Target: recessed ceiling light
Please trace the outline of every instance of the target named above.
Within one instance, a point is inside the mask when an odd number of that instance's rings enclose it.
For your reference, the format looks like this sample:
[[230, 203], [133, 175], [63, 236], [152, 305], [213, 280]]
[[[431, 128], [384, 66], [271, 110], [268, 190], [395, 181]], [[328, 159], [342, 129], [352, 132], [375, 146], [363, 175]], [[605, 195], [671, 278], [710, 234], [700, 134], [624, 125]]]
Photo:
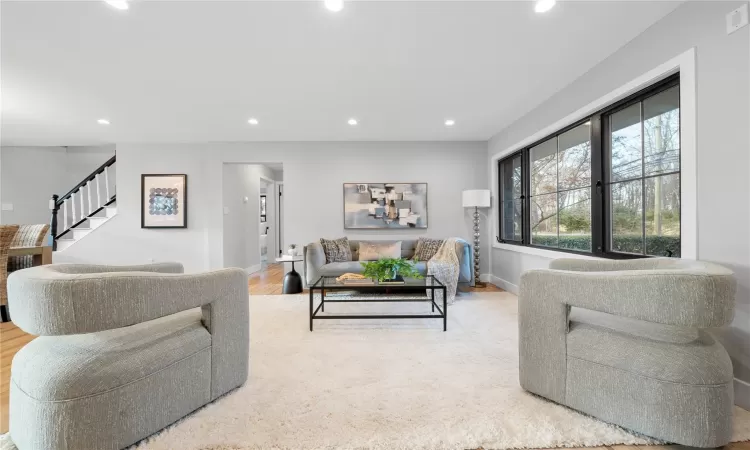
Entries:
[[357, 119], [351, 118], [348, 120], [348, 124], [352, 126], [356, 126], [358, 123]]
[[129, 7], [127, 0], [105, 0], [105, 2], [116, 9], [121, 10], [127, 10]]
[[259, 123], [259, 121], [255, 118], [250, 118], [248, 121], [249, 124], [252, 125], [258, 125]]
[[556, 3], [556, 0], [538, 0], [536, 3], [535, 7], [535, 11], [538, 13], [543, 13], [548, 11], [554, 7]]
[[338, 12], [342, 10], [344, 6], [344, 1], [342, 0], [324, 0], [325, 7], [329, 10], [333, 12]]
[[451, 119], [447, 119], [445, 122], [445, 126], [450, 127], [454, 126], [455, 124], [455, 120]]
[[106, 119], [98, 119], [97, 122], [98, 124], [103, 125], [110, 125], [110, 121]]

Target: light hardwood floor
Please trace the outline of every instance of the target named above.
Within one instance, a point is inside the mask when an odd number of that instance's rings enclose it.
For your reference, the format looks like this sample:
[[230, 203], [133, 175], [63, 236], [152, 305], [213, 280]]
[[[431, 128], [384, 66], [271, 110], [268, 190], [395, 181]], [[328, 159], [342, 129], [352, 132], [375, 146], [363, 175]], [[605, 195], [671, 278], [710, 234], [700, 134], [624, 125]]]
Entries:
[[[35, 337], [25, 333], [10, 322], [6, 323], [0, 323], [0, 433], [8, 432], [8, 411], [10, 371], [11, 361], [16, 352]], [[249, 279], [249, 290], [252, 295], [272, 295], [281, 294], [282, 280], [286, 269], [280, 264], [271, 264], [261, 271], [251, 275]], [[620, 446], [595, 447], [599, 450], [655, 450], [659, 449], [680, 450], [688, 449], [688, 447], [672, 445], [658, 447]], [[750, 442], [730, 444], [724, 448], [728, 450], [750, 450]], [[485, 288], [475, 288], [470, 290], [476, 292], [503, 292], [498, 288], [490, 284]]]

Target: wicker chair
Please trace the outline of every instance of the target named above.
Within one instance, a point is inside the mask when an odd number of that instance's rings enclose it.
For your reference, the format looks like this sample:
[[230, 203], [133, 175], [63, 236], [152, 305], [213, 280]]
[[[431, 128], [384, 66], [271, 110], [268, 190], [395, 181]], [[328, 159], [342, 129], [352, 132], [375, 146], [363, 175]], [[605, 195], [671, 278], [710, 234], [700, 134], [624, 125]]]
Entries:
[[7, 305], [8, 303], [7, 291], [8, 265], [8, 252], [12, 242], [19, 229], [19, 225], [2, 225], [0, 228], [0, 305]]
[[[35, 224], [33, 225], [21, 225], [11, 243], [10, 247], [29, 247], [42, 245], [44, 239], [49, 229], [49, 224]], [[8, 261], [8, 272], [12, 272], [18, 270], [28, 268], [33, 266], [33, 256], [29, 255], [23, 256], [10, 257]]]

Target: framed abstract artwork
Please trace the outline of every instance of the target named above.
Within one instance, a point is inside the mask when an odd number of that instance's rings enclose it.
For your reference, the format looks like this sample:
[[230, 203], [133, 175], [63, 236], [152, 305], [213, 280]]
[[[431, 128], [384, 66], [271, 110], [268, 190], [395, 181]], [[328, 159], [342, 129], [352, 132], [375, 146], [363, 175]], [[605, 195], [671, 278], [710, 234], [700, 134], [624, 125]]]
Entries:
[[141, 228], [187, 228], [187, 174], [142, 174], [141, 185]]
[[260, 198], [260, 222], [265, 222], [267, 221], [266, 202], [266, 195], [261, 195]]
[[428, 227], [427, 200], [427, 183], [344, 183], [344, 229], [405, 229], [414, 228], [423, 229]]

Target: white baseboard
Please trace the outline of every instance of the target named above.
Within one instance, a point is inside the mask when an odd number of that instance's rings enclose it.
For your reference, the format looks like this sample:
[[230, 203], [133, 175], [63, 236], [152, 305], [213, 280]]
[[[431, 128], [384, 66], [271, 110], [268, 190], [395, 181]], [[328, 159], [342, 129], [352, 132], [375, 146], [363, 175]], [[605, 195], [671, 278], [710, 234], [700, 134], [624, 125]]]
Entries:
[[262, 264], [257, 264], [250, 267], [246, 268], [247, 273], [250, 274], [260, 271], [262, 268]]
[[750, 383], [736, 378], [734, 378], [734, 389], [735, 405], [739, 406], [747, 410], [750, 410]]
[[488, 282], [489, 282], [504, 290], [512, 293], [518, 295], [519, 290], [518, 286], [489, 273], [488, 278], [489, 278]]

